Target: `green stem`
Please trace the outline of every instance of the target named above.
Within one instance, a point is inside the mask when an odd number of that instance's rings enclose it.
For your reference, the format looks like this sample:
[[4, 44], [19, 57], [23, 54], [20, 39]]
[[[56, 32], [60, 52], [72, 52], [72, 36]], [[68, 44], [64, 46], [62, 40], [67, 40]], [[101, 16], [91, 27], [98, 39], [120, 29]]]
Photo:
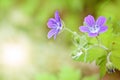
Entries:
[[102, 45], [100, 40], [97, 36], [96, 38], [98, 42], [98, 45], [95, 46], [98, 46], [103, 49], [107, 51], [109, 54], [110, 51], [106, 46]]
[[112, 52], [105, 46], [101, 44], [100, 40], [97, 36], [96, 38], [98, 42], [98, 46], [105, 50], [107, 53], [107, 63], [111, 63], [110, 58]]
[[96, 38], [98, 42], [99, 45], [101, 43], [99, 38], [97, 36]]
[[71, 34], [75, 34], [76, 33], [71, 30], [65, 27], [64, 26], [64, 30], [65, 30], [71, 33]]
[[63, 21], [62, 22], [64, 28], [63, 29], [69, 32], [74, 35], [76, 32], [72, 31], [71, 29], [67, 28], [66, 27]]
[[107, 56], [107, 62], [111, 62], [110, 59], [111, 52], [109, 52]]
[[110, 52], [110, 50], [106, 47], [104, 45], [100, 44], [99, 46], [108, 52]]

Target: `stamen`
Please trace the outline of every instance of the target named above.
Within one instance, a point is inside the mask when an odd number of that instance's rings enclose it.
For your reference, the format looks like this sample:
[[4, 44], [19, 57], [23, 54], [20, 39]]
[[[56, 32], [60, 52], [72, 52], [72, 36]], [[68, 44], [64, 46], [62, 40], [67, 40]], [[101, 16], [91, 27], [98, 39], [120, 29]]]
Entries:
[[92, 33], [97, 33], [99, 30], [100, 29], [99, 26], [95, 25], [93, 27], [89, 27], [89, 31]]

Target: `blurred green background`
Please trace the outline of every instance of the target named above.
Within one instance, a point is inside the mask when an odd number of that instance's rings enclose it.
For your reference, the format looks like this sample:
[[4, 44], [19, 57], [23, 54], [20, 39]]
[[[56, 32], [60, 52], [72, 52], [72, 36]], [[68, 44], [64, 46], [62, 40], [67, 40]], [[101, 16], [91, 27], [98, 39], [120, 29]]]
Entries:
[[94, 16], [96, 18], [101, 15], [106, 17], [106, 18], [111, 20], [111, 24], [113, 28], [113, 32], [119, 35], [120, 27], [120, 15], [119, 17], [120, 9], [119, 11], [120, 5], [120, 0], [0, 0], [0, 80], [99, 80], [99, 70], [97, 66], [93, 63], [91, 64], [86, 64], [78, 62], [73, 61], [71, 55], [71, 54], [73, 47], [71, 34], [70, 34], [66, 32], [65, 31], [58, 35], [56, 40], [50, 39], [49, 41], [47, 38], [47, 34], [49, 30], [46, 25], [49, 18], [54, 17], [54, 13], [57, 9], [59, 11], [61, 18], [64, 22], [68, 28], [81, 34], [79, 30], [79, 26], [83, 25], [83, 23], [84, 17], [90, 14]]

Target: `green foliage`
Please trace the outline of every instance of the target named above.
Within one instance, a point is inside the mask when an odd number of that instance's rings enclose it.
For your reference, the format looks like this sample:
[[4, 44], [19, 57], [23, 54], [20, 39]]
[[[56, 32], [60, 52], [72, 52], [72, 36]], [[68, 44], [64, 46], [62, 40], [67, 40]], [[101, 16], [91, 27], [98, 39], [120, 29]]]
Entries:
[[[86, 38], [84, 41], [84, 39], [82, 40], [82, 38], [77, 38], [76, 44], [78, 44], [77, 48], [78, 47], [74, 52], [73, 57], [74, 60], [82, 62], [91, 62], [96, 61], [96, 63], [99, 67], [100, 71], [100, 77], [102, 77], [107, 73], [105, 72], [111, 73], [111, 71], [114, 72], [114, 68], [120, 70], [120, 53], [119, 55], [120, 51], [120, 40], [119, 42], [120, 38], [119, 36], [120, 32], [117, 30], [119, 27], [120, 26], [116, 27], [112, 27], [114, 26], [111, 24], [110, 25], [111, 20], [108, 20], [108, 24], [107, 22], [109, 28], [108, 31], [103, 34], [102, 33], [99, 37], [98, 35], [99, 41], [97, 39], [93, 38]], [[110, 66], [106, 66], [106, 64], [110, 63], [109, 62], [111, 63]], [[80, 44], [81, 42], [82, 41], [83, 41], [82, 44]], [[110, 57], [109, 54], [109, 53], [111, 53]], [[82, 45], [85, 43], [86, 45]], [[97, 46], [95, 45], [98, 44]], [[87, 45], [87, 47], [85, 46]]]
[[[77, 61], [84, 62], [85, 62], [85, 53], [80, 53], [82, 54], [77, 53], [76, 55], [73, 55], [73, 59]], [[79, 56], [76, 56], [77, 55]], [[74, 58], [74, 56], [75, 56], [75, 57]]]
[[[97, 47], [96, 48], [93, 48], [89, 50], [86, 53], [84, 52], [82, 54], [75, 58], [76, 61], [81, 61], [81, 62], [85, 62], [85, 60], [86, 60], [86, 62], [90, 62], [90, 63], [97, 60], [100, 57], [104, 54], [105, 54], [104, 51], [101, 48], [97, 48]], [[97, 50], [97, 51], [96, 50]], [[79, 54], [79, 53], [78, 54]], [[76, 54], [77, 55], [77, 54]], [[85, 59], [86, 58], [86, 59]]]
[[[120, 40], [119, 42], [120, 38], [118, 35], [119, 32], [116, 33], [118, 34], [114, 33], [117, 31], [114, 32], [113, 30], [116, 28], [114, 26], [112, 29], [111, 25], [107, 32], [103, 35], [100, 36], [100, 38], [101, 38], [104, 45], [108, 47], [111, 52], [110, 58], [110, 62], [112, 62], [113, 66], [114, 68], [115, 66], [115, 68], [120, 70], [120, 53], [119, 55], [120, 49]], [[98, 60], [98, 62], [102, 63], [101, 64], [97, 63], [100, 67], [100, 71], [101, 77], [104, 76], [104, 75], [107, 70], [105, 64], [106, 66], [106, 62], [107, 58], [106, 58], [108, 56], [107, 53], [105, 58], [105, 56], [104, 55], [104, 60], [100, 61], [102, 60]]]
[[[75, 44], [78, 44], [78, 49], [73, 52], [73, 54], [74, 60], [83, 62], [87, 61], [85, 62], [92, 62], [98, 59], [98, 58], [104, 54], [105, 54], [105, 51], [98, 46], [94, 46], [93, 44], [93, 47], [90, 43], [89, 45], [89, 42], [92, 43], [90, 41], [88, 42], [86, 38], [85, 37], [84, 35], [83, 37], [79, 37], [81, 38], [77, 40], [80, 40], [75, 42], [78, 42]], [[76, 54], [75, 55], [75, 53], [76, 53]]]
[[112, 37], [111, 41], [110, 45], [111, 44], [110, 46], [112, 51], [117, 51], [118, 54], [120, 51], [120, 37], [114, 34], [114, 35], [110, 37]]
[[120, 52], [116, 51], [112, 51], [111, 58], [110, 56], [111, 61], [116, 69], [120, 70]]
[[[98, 59], [101, 55], [105, 54], [103, 50], [100, 48], [96, 48], [98, 47], [94, 48], [93, 48], [88, 51], [87, 60], [90, 62], [92, 62]], [[96, 52], [96, 50], [97, 50], [97, 51]]]
[[58, 75], [51, 74], [49, 73], [39, 74], [36, 78], [36, 80], [59, 80], [57, 79], [62, 80], [79, 80], [81, 78], [81, 74], [80, 70], [75, 70], [74, 68], [66, 66], [62, 67], [59, 73], [58, 74]]
[[73, 41], [74, 45], [78, 48], [74, 50], [72, 56], [73, 54], [73, 59], [77, 61], [85, 61], [86, 57], [85, 57], [87, 53], [86, 54], [86, 49], [90, 46], [86, 45], [88, 44], [87, 38], [86, 40], [86, 36], [82, 35], [84, 36], [81, 36], [77, 34], [75, 35], [73, 35]]
[[62, 68], [61, 66], [60, 73], [59, 71], [58, 75], [56, 75], [48, 73], [40, 74], [36, 76], [36, 80], [98, 80], [98, 75], [84, 76], [82, 79], [82, 74], [80, 70], [76, 70], [73, 68], [69, 66], [63, 66]]
[[104, 33], [99, 36], [100, 42], [104, 45], [109, 48], [111, 43], [113, 39], [112, 37], [113, 35], [113, 28], [111, 27], [111, 23], [110, 25], [109, 23], [107, 32]]
[[58, 76], [59, 76], [59, 80], [80, 80], [81, 76], [81, 72], [78, 70], [72, 69], [74, 68], [69, 67], [65, 66], [67, 67], [63, 67], [60, 72]]
[[11, 8], [12, 4], [13, 6], [14, 0], [8, 1], [10, 0], [0, 0], [0, 8], [2, 9], [9, 10], [7, 9]]
[[107, 70], [106, 67], [107, 58], [106, 60], [107, 55], [105, 54], [103, 55], [97, 59], [96, 64], [99, 65], [100, 73], [100, 77], [103, 77], [105, 74]]

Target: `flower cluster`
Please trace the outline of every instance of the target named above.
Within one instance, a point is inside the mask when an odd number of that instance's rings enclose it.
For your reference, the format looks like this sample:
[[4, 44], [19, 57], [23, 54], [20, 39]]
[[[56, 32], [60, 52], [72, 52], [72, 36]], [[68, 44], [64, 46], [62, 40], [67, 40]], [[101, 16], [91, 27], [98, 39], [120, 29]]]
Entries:
[[[99, 34], [107, 31], [108, 27], [104, 25], [106, 22], [106, 18], [102, 16], [101, 16], [95, 21], [94, 17], [91, 15], [87, 15], [89, 16], [85, 17], [84, 22], [85, 25], [84, 26], [80, 26], [79, 29], [81, 32], [89, 33], [88, 34], [89, 37], [94, 37], [99, 36]], [[55, 18], [51, 18], [49, 19], [47, 24], [48, 28], [52, 29], [49, 31], [47, 36], [48, 38], [49, 40], [53, 35], [55, 40], [56, 38], [56, 37], [58, 34], [63, 28], [63, 24], [61, 19], [59, 15], [59, 13], [57, 10], [55, 13]]]
[[[115, 61], [114, 59], [118, 60], [120, 59], [115, 59], [118, 57], [114, 57], [112, 56], [114, 51], [112, 52], [111, 48], [107, 48], [106, 46], [102, 44], [98, 36], [102, 33], [106, 32], [108, 30], [108, 26], [104, 25], [106, 24], [106, 18], [103, 16], [97, 17], [99, 18], [95, 20], [95, 18], [91, 15], [89, 15], [84, 18], [84, 22], [82, 23], [85, 25], [80, 26], [79, 29], [81, 32], [86, 33], [87, 33], [89, 37], [86, 37], [86, 34], [84, 35], [79, 35], [78, 33], [71, 30], [67, 28], [66, 27], [63, 23], [63, 21], [61, 19], [58, 11], [55, 12], [55, 16], [54, 18], [50, 18], [47, 23], [48, 28], [50, 28], [50, 31], [49, 31], [47, 36], [49, 40], [51, 37], [55, 37], [53, 38], [56, 39], [56, 37], [61, 31], [62, 30], [66, 30], [72, 34], [73, 36], [73, 43], [76, 47], [76, 48], [73, 53], [72, 55], [74, 60], [85, 62], [89, 62], [96, 61], [96, 64], [100, 66], [100, 69], [102, 69], [100, 72], [101, 75], [105, 74], [106, 70], [109, 73], [114, 73], [116, 69], [118, 69], [120, 69], [120, 67], [118, 68], [118, 64], [115, 62], [116, 63], [112, 62]], [[97, 51], [96, 47], [102, 49], [107, 54], [103, 55], [105, 54], [96, 54], [94, 51], [95, 49], [97, 53], [102, 52], [100, 51], [97, 52]], [[92, 37], [95, 37], [98, 43], [94, 42], [92, 42], [88, 39]], [[93, 49], [93, 53], [91, 54], [89, 54], [92, 50]], [[113, 58], [113, 60], [111, 59], [111, 55]], [[119, 51], [120, 49], [118, 49], [117, 54]], [[89, 57], [90, 59], [90, 60], [88, 59]], [[111, 33], [110, 34], [111, 36]]]

